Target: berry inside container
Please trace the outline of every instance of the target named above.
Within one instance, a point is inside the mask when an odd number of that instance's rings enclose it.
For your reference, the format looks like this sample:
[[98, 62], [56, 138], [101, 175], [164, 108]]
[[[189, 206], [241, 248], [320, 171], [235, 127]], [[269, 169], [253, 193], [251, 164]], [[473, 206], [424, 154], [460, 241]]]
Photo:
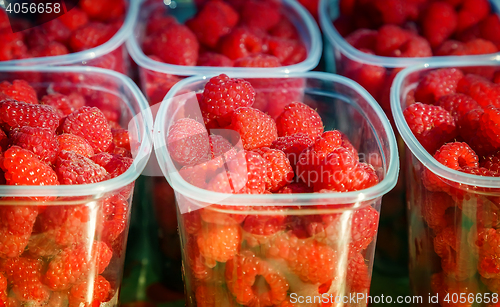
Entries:
[[2, 151], [0, 184], [0, 304], [7, 306], [29, 304], [66, 306], [97, 305], [104, 303], [117, 306], [123, 270], [134, 182], [145, 166], [151, 151], [150, 128], [152, 117], [146, 101], [137, 87], [129, 78], [112, 71], [89, 67], [31, 67], [7, 66], [0, 68], [1, 147]]
[[404, 70], [396, 77], [391, 93], [391, 104], [396, 125], [406, 146], [407, 198], [409, 208], [410, 276], [413, 294], [437, 296], [441, 307], [459, 303], [457, 297], [466, 297], [467, 305], [491, 306], [498, 302], [499, 285], [498, 238], [498, 218], [500, 189], [499, 154], [500, 147], [498, 125], [500, 114], [497, 91], [499, 70], [498, 63], [481, 61], [467, 62], [456, 61], [444, 64], [416, 65]]
[[[261, 77], [239, 75], [207, 77], [197, 76], [186, 79], [174, 86], [160, 106], [155, 125], [155, 151], [161, 169], [175, 192], [183, 256], [187, 306], [272, 305], [305, 306], [322, 296], [332, 303], [355, 293], [366, 296], [369, 292], [374, 252], [382, 197], [395, 186], [399, 167], [397, 145], [390, 125], [382, 110], [368, 93], [353, 81], [339, 76], [323, 73], [297, 73], [288, 75], [268, 75]], [[251, 86], [259, 81], [271, 84], [288, 83], [297, 85], [288, 90], [300, 93], [274, 117], [263, 112], [256, 98], [285, 96], [280, 86], [257, 90]], [[217, 102], [220, 93], [233, 93], [237, 83], [238, 98]], [[359, 306], [366, 306], [367, 302], [359, 298]]]
[[[132, 30], [137, 15], [139, 2], [135, 1], [119, 0], [104, 1], [85, 0], [60, 17], [41, 24], [37, 26], [29, 27], [27, 19], [14, 18], [11, 25], [5, 11], [0, 9], [0, 27], [3, 44], [0, 50], [0, 66], [39, 66], [74, 65], [93, 66], [113, 70], [125, 74], [132, 75], [129, 57], [125, 44], [127, 36]], [[13, 33], [11, 29], [26, 29], [21, 31]], [[39, 18], [48, 18], [47, 14], [41, 14]], [[22, 26], [14, 26], [18, 23]]]
[[[311, 70], [318, 64], [322, 49], [322, 41], [318, 27], [311, 15], [296, 1], [286, 0], [279, 4], [268, 1], [252, 0], [247, 3], [238, 1], [209, 1], [177, 2], [168, 6], [162, 1], [144, 1], [140, 7], [139, 17], [134, 29], [134, 34], [126, 43], [132, 57], [139, 67], [142, 87], [151, 105], [161, 102], [168, 90], [176, 83], [187, 76], [218, 73], [218, 66], [224, 66], [224, 72], [231, 73], [244, 71], [251, 74], [258, 73], [280, 73], [301, 72]], [[177, 52], [166, 52], [173, 49]], [[261, 11], [260, 17], [255, 15]]]

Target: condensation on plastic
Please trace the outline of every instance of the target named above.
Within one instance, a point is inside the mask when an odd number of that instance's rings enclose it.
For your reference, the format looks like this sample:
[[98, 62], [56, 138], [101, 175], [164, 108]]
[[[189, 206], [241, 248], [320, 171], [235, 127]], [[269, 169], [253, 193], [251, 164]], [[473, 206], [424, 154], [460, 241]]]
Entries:
[[[322, 50], [322, 41], [320, 32], [316, 23], [308, 11], [303, 8], [297, 1], [291, 0], [283, 0], [284, 8], [287, 16], [296, 27], [308, 53], [307, 59], [297, 64], [273, 68], [252, 68], [226, 67], [222, 68], [226, 74], [232, 74], [240, 72], [244, 72], [248, 76], [255, 74], [303, 72], [313, 69], [319, 62]], [[133, 60], [137, 63], [139, 67], [149, 70], [180, 76], [204, 75], [213, 74], [222, 71], [220, 67], [181, 66], [158, 62], [151, 59], [144, 54], [140, 45], [140, 40], [143, 36], [144, 30], [144, 21], [140, 15], [134, 27], [134, 33], [127, 41], [127, 47]], [[175, 16], [189, 14], [195, 13], [194, 3], [186, 3], [178, 2], [176, 8], [170, 8], [169, 11]]]
[[[132, 33], [134, 24], [138, 14], [139, 1], [134, 0], [130, 0], [125, 19], [122, 26], [114, 36], [105, 43], [97, 47], [82, 51], [59, 56], [43, 57], [6, 61], [0, 61], [0, 67], [5, 66], [44, 66], [67, 65], [88, 65], [93, 66], [93, 62], [97, 62], [101, 57], [114, 51], [123, 46], [124, 53], [126, 53], [125, 42], [128, 36]], [[126, 58], [124, 54], [124, 61]]]
[[[338, 17], [339, 13], [338, 6], [339, 0], [320, 0], [319, 9], [319, 16], [321, 28], [329, 43], [334, 48], [335, 58], [337, 61], [341, 55], [346, 57], [356, 62], [390, 68], [406, 67], [417, 64], [428, 63], [445, 63], [451, 61], [456, 61], [459, 57], [461, 62], [488, 60], [492, 60], [499, 57], [500, 52], [491, 54], [468, 56], [440, 56], [413, 58], [407, 58], [387, 57], [369, 54], [363, 52], [358, 50], [352, 46], [342, 37], [333, 24], [333, 21]], [[497, 0], [491, 0], [492, 8], [497, 13], [500, 9], [500, 2]]]

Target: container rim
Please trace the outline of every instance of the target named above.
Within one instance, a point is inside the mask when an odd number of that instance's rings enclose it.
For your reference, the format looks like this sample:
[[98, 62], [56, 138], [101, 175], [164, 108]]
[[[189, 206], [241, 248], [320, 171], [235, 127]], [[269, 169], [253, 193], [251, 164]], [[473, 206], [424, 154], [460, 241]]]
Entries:
[[138, 14], [138, 1], [134, 0], [129, 0], [128, 3], [129, 6], [123, 24], [110, 40], [109, 40], [103, 44], [93, 48], [77, 52], [64, 55], [45, 57], [34, 58], [5, 61], [1, 61], [0, 66], [11, 66], [15, 65], [24, 66], [60, 65], [75, 64], [79, 62], [86, 62], [100, 57], [120, 47], [125, 41], [133, 29], [134, 24]]
[[[388, 57], [369, 54], [360, 51], [349, 44], [340, 34], [334, 26], [329, 14], [330, 7], [339, 1], [324, 0], [320, 0], [319, 9], [319, 16], [321, 28], [326, 35], [328, 41], [344, 55], [352, 60], [368, 64], [392, 68], [405, 67], [425, 63], [433, 63], [437, 64], [442, 63], [446, 63], [459, 60], [464, 62], [473, 61], [482, 61], [500, 59], [500, 52], [490, 54], [478, 55], [454, 56], [439, 56], [412, 58], [406, 58]], [[489, 1], [494, 9], [498, 10], [499, 3], [495, 1]]]
[[37, 66], [33, 67], [7, 66], [1, 66], [0, 72], [17, 72], [28, 71], [48, 73], [74, 72], [102, 74], [117, 81], [130, 90], [132, 95], [136, 98], [139, 107], [140, 113], [135, 112], [128, 102], [127, 106], [135, 118], [139, 116], [137, 122], [140, 145], [132, 164], [123, 174], [112, 179], [97, 183], [78, 185], [33, 186], [24, 186], [0, 185], [0, 197], [11, 196], [17, 197], [22, 196], [80, 196], [99, 195], [122, 188], [133, 182], [141, 173], [144, 168], [152, 150], [152, 136], [151, 136], [153, 117], [147, 101], [135, 83], [129, 77], [111, 70], [88, 66], [43, 67]]
[[[283, 4], [297, 12], [307, 29], [305, 29], [311, 38], [311, 47], [307, 50], [308, 54], [306, 59], [299, 63], [291, 65], [273, 68], [257, 68], [235, 67], [224, 67], [225, 74], [231, 74], [240, 72], [244, 72], [248, 75], [251, 74], [284, 73], [301, 72], [310, 70], [317, 66], [320, 59], [323, 46], [320, 31], [317, 24], [311, 15], [301, 4], [294, 0], [283, 0]], [[181, 76], [204, 75], [208, 75], [216, 73], [222, 67], [194, 66], [188, 66], [176, 65], [155, 61], [145, 55], [136, 38], [134, 33], [138, 23], [138, 19], [136, 17], [132, 35], [127, 40], [126, 45], [132, 59], [141, 67], [150, 70], [162, 73], [167, 73]], [[141, 4], [146, 0], [136, 1]]]
[[[384, 130], [380, 137], [388, 139], [389, 151], [389, 163], [383, 180], [373, 187], [357, 191], [341, 193], [315, 193], [293, 194], [274, 194], [270, 195], [262, 194], [226, 194], [209, 191], [196, 187], [186, 182], [177, 171], [169, 173], [167, 168], [174, 169], [174, 165], [167, 151], [166, 142], [166, 132], [164, 128], [167, 110], [176, 94], [186, 86], [195, 82], [209, 79], [211, 76], [195, 76], [187, 78], [177, 83], [167, 94], [159, 109], [155, 122], [154, 135], [154, 147], [161, 170], [175, 191], [195, 200], [206, 203], [214, 203], [231, 206], [242, 205], [254, 206], [258, 205], [287, 205], [300, 203], [306, 205], [324, 204], [325, 200], [334, 204], [344, 204], [365, 202], [382, 196], [388, 192], [396, 185], [398, 176], [399, 166], [398, 150], [395, 136], [389, 121], [381, 108], [369, 93], [357, 83], [342, 76], [321, 72], [305, 72], [290, 74], [266, 74], [261, 77], [268, 78], [315, 78], [323, 81], [341, 84], [351, 88], [367, 101], [373, 111], [381, 120]], [[255, 78], [258, 76], [249, 76], [245, 74], [231, 74], [230, 77], [243, 78]], [[269, 204], [269, 200], [273, 200], [273, 204]], [[281, 204], [275, 202], [281, 200]]]
[[441, 177], [454, 182], [470, 186], [475, 186], [489, 188], [500, 188], [500, 177], [488, 177], [469, 174], [454, 170], [443, 165], [439, 162], [429, 153], [424, 148], [416, 138], [409, 127], [404, 117], [400, 99], [401, 93], [401, 88], [405, 79], [411, 74], [422, 70], [452, 67], [489, 66], [498, 66], [500, 63], [497, 59], [496, 61], [478, 61], [470, 62], [460, 61], [445, 63], [430, 63], [412, 66], [405, 69], [397, 74], [391, 88], [391, 107], [396, 126], [402, 138], [412, 153], [424, 166], [435, 174]]

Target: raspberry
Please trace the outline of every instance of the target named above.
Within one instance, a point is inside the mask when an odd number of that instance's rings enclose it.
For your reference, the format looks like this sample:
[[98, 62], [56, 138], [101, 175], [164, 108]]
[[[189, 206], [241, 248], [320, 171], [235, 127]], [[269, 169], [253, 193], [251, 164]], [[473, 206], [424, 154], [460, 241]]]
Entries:
[[378, 31], [369, 29], [359, 29], [346, 36], [345, 40], [356, 49], [366, 49], [371, 51], [375, 51], [377, 42], [378, 35]]
[[25, 126], [21, 128], [12, 130], [10, 134], [11, 144], [16, 145], [32, 152], [40, 160], [47, 163], [52, 163], [55, 161], [58, 151], [58, 144], [55, 132], [47, 128], [42, 128]]
[[72, 93], [66, 96], [62, 94], [56, 93], [52, 93], [54, 94], [49, 94], [42, 97], [41, 104], [49, 105], [56, 109], [58, 114], [62, 117], [70, 114], [77, 110], [85, 105], [85, 101], [84, 97], [77, 93]]
[[72, 152], [63, 151], [60, 152], [55, 164], [55, 170], [61, 183], [70, 185], [75, 184], [87, 184], [100, 182], [109, 179], [109, 174], [104, 168], [85, 157]]
[[294, 173], [289, 161], [284, 152], [276, 149], [272, 149], [265, 147], [253, 150], [258, 153], [267, 161], [266, 166], [267, 172], [266, 189], [272, 192], [275, 192], [280, 189], [287, 184], [291, 182], [294, 176]]
[[231, 123], [228, 129], [232, 129], [239, 133], [245, 150], [250, 150], [262, 147], [268, 147], [277, 139], [278, 135], [276, 124], [270, 116], [259, 110], [248, 107], [240, 107], [233, 113]]
[[481, 166], [493, 172], [500, 173], [500, 151], [496, 153], [488, 156], [484, 158], [481, 162]]
[[75, 7], [58, 18], [69, 30], [73, 31], [80, 27], [84, 25], [88, 22], [88, 17], [87, 13], [83, 11], [76, 7]]
[[[10, 61], [10, 60], [23, 58], [27, 56], [27, 48], [23, 41], [23, 34], [19, 33], [4, 33], [0, 34], [0, 39], [3, 43], [0, 49], [0, 61]], [[9, 32], [11, 31], [6, 31]]]
[[199, 247], [201, 255], [209, 260], [214, 260], [220, 262], [225, 262], [233, 258], [240, 250], [241, 238], [241, 232], [239, 226], [235, 225], [225, 225], [208, 224], [202, 228], [197, 238], [198, 247]]
[[[89, 286], [87, 281], [81, 283], [73, 286], [70, 290], [69, 298], [69, 307], [78, 307], [82, 303], [86, 303], [92, 306], [97, 306], [106, 301], [108, 297], [111, 287], [110, 283], [105, 278], [100, 275], [98, 275], [94, 282], [93, 287]], [[92, 298], [92, 303], [88, 302], [89, 298], [89, 290]]]
[[375, 50], [378, 55], [385, 56], [389, 56], [392, 54], [410, 39], [411, 35], [409, 32], [395, 25], [384, 25], [379, 29], [376, 43]]
[[[176, 65], [194, 66], [197, 62], [198, 56], [199, 44], [195, 35], [187, 26], [175, 23], [162, 30], [148, 37], [151, 39], [148, 46], [145, 46], [145, 50], [149, 48], [151, 54], [159, 57], [163, 62]], [[143, 43], [146, 45], [146, 41]]]
[[363, 163], [355, 163], [358, 162], [344, 149], [342, 148], [329, 154], [327, 158], [321, 165], [321, 166], [313, 171], [319, 172], [318, 179], [312, 178], [311, 182], [314, 186], [314, 191], [318, 191], [325, 189], [341, 192], [355, 191], [365, 189], [375, 185], [378, 183], [378, 177], [373, 167], [370, 165]]
[[8, 81], [4, 81], [0, 83], [0, 98], [5, 99], [9, 98], [15, 100], [22, 102], [33, 104], [38, 104], [38, 101], [36, 91], [29, 84], [29, 83], [23, 80], [14, 80], [12, 84]]
[[197, 66], [201, 66], [222, 67], [232, 67], [233, 65], [233, 61], [227, 57], [221, 54], [207, 51], [208, 52], [201, 52], [198, 58]]
[[479, 128], [478, 132], [482, 138], [487, 141], [490, 145], [496, 149], [500, 149], [500, 110], [492, 105], [490, 105], [485, 108], [483, 113], [479, 121]]
[[201, 123], [189, 118], [184, 118], [177, 121], [169, 130], [167, 141], [169, 152], [173, 160], [183, 165], [192, 166], [206, 161], [210, 159], [210, 145], [208, 135], [206, 129]]
[[241, 19], [243, 24], [251, 28], [257, 28], [266, 31], [277, 25], [280, 20], [281, 16], [279, 10], [279, 5], [277, 2], [269, 1], [263, 1], [251, 0], [249, 1], [245, 1], [243, 6], [241, 10]]
[[300, 102], [292, 102], [284, 108], [283, 112], [278, 117], [276, 120], [276, 124], [279, 136], [286, 136], [301, 133], [309, 135], [310, 137], [314, 139], [320, 136], [323, 132], [323, 124], [318, 113], [310, 107]]
[[62, 129], [64, 133], [69, 133], [74, 134], [83, 138], [91, 145], [95, 153], [106, 151], [111, 144], [113, 137], [108, 122], [99, 108], [84, 106], [66, 117], [65, 121], [62, 125]]
[[459, 93], [451, 94], [440, 97], [436, 103], [436, 105], [441, 107], [450, 113], [456, 123], [458, 123], [459, 119], [472, 110], [479, 109], [481, 108], [477, 102], [469, 96]]
[[[250, 151], [245, 151], [246, 167], [242, 169], [239, 159], [230, 161], [229, 160], [228, 164], [236, 163], [238, 168], [238, 175], [242, 178], [246, 180], [245, 185], [243, 189], [238, 192], [240, 193], [255, 194], [259, 194], [263, 193], [266, 189], [267, 182], [271, 180], [267, 176], [268, 173], [267, 168], [269, 162], [258, 153]], [[236, 189], [236, 185], [233, 185], [234, 189]]]
[[3, 306], [6, 306], [7, 296], [7, 288], [8, 284], [7, 279], [1, 272], [0, 274], [0, 304], [3, 304]]
[[280, 61], [282, 65], [292, 65], [302, 61], [307, 57], [306, 52], [303, 46], [300, 41], [289, 39], [280, 38], [274, 37], [267, 37], [264, 41], [267, 46], [267, 52], [271, 55], [276, 57]]
[[239, 58], [244, 57], [261, 52], [262, 48], [262, 42], [261, 38], [254, 33], [249, 29], [245, 28], [234, 28], [230, 33], [221, 38], [220, 46], [220, 50], [222, 54], [223, 54], [232, 60], [235, 60]]
[[460, 251], [460, 234], [456, 232], [455, 226], [451, 226], [444, 229], [436, 235], [433, 241], [435, 253], [441, 258], [441, 266], [443, 270], [448, 276], [460, 281], [465, 280], [473, 276], [476, 272], [475, 261], [470, 260], [470, 255], [465, 251]]
[[242, 227], [243, 230], [250, 234], [260, 236], [269, 236], [274, 234], [282, 230], [284, 230], [285, 224], [286, 215], [282, 214], [271, 215], [265, 214], [266, 211], [275, 212], [281, 211], [278, 207], [265, 206], [267, 207], [255, 207], [254, 210], [261, 211], [265, 212], [261, 216], [258, 212], [254, 212], [246, 217]]
[[153, 34], [164, 29], [168, 27], [172, 24], [178, 24], [177, 20], [174, 16], [170, 15], [165, 15], [167, 14], [166, 10], [156, 10], [152, 12], [148, 19], [146, 25], [146, 31], [145, 29], [146, 34]]
[[111, 131], [113, 136], [113, 142], [116, 147], [121, 147], [130, 151], [130, 139], [129, 134], [127, 130], [122, 128], [114, 129], [112, 127]]
[[[434, 157], [436, 160], [445, 166], [455, 170], [460, 170], [465, 167], [478, 168], [478, 157], [475, 152], [471, 149], [467, 143], [457, 142], [453, 142], [442, 145], [440, 149], [435, 152]], [[433, 173], [426, 169], [423, 173], [423, 182], [426, 188], [430, 191], [448, 191], [449, 186]]]
[[[76, 205], [72, 206], [69, 205], [65, 206], [49, 206], [39, 217], [39, 226], [49, 241], [49, 244], [52, 239], [57, 245], [57, 247], [65, 247], [83, 243], [87, 240], [90, 220], [92, 213], [90, 207], [83, 205]], [[35, 250], [30, 250], [31, 252], [35, 252], [35, 254], [46, 253], [49, 249], [37, 252], [34, 246]]]
[[109, 25], [97, 22], [89, 22], [76, 30], [72, 33], [69, 39], [69, 46], [73, 52], [77, 52], [93, 48], [101, 45], [105, 43], [110, 39], [111, 39], [115, 32], [113, 28]]
[[479, 129], [479, 121], [484, 111], [480, 108], [476, 108], [459, 117], [457, 124], [458, 124], [458, 130], [459, 134], [462, 138], [470, 143], [473, 138], [476, 137], [477, 130]]
[[201, 256], [196, 240], [192, 239], [192, 237], [189, 237], [185, 248], [186, 252], [186, 257], [189, 263], [189, 267], [196, 279], [203, 281], [211, 280], [213, 277], [213, 271], [204, 264], [204, 258]]
[[41, 260], [24, 257], [8, 259], [2, 264], [8, 280], [12, 283], [12, 291], [13, 293], [19, 301], [25, 304], [31, 304], [42, 305], [49, 299], [50, 293], [49, 289], [41, 283], [41, 278], [42, 264]]
[[500, 262], [498, 256], [500, 253], [499, 246], [500, 233], [496, 229], [490, 228], [488, 229], [484, 229], [478, 230], [478, 234], [474, 244], [479, 250], [478, 267], [477, 265], [478, 271], [482, 277], [489, 278], [500, 278]]
[[58, 151], [72, 151], [79, 155], [89, 158], [93, 156], [94, 152], [90, 144], [84, 139], [74, 134], [65, 133], [57, 136], [57, 140], [59, 145]]
[[59, 125], [59, 117], [56, 112], [51, 106], [35, 105], [8, 99], [6, 100], [0, 100], [0, 123], [8, 130], [15, 128], [20, 128], [24, 126], [47, 128], [51, 129], [54, 132]]
[[444, 193], [428, 193], [424, 199], [422, 214], [428, 226], [433, 229], [436, 233], [449, 225], [449, 220], [446, 211], [450, 208], [455, 208], [455, 204], [453, 200], [448, 194]]
[[[244, 206], [238, 207], [231, 207], [220, 205], [211, 205], [210, 207], [201, 209], [199, 214], [202, 220], [206, 222], [221, 225], [237, 225], [242, 223], [245, 219], [247, 215], [243, 211], [247, 210]], [[197, 227], [198, 221], [197, 223], [196, 218], [191, 218], [188, 223], [191, 223], [193, 227]], [[238, 211], [242, 211], [242, 214], [235, 213]], [[187, 221], [187, 218], [184, 219]], [[201, 228], [201, 222], [200, 225]]]
[[201, 43], [211, 48], [215, 48], [220, 38], [230, 32], [230, 31], [238, 22], [239, 17], [237, 12], [229, 5], [221, 1], [208, 1], [197, 14], [196, 16], [186, 22], [186, 24], [193, 32]]
[[440, 46], [434, 51], [434, 55], [439, 56], [446, 56], [456, 54], [465, 53], [465, 44], [459, 41], [453, 40], [447, 40]]
[[283, 151], [286, 155], [287, 159], [289, 160], [293, 170], [297, 169], [296, 168], [296, 164], [300, 155], [302, 151], [314, 144], [314, 139], [309, 136], [310, 135], [299, 133], [290, 135], [278, 137], [272, 144], [270, 147], [272, 149], [277, 149]]
[[451, 55], [479, 55], [483, 54], [496, 53], [499, 49], [491, 42], [490, 41], [478, 38], [479, 39], [474, 39], [469, 41], [465, 43], [464, 48], [459, 50], [454, 51]]
[[114, 242], [125, 229], [129, 210], [129, 206], [127, 200], [123, 198], [120, 193], [107, 198], [102, 201], [102, 207], [103, 219], [101, 222], [102, 227], [101, 240], [106, 243], [110, 245]]
[[0, 257], [5, 258], [10, 258], [17, 257], [22, 254], [28, 243], [38, 212], [38, 208], [34, 206], [2, 206], [0, 209], [0, 217], [2, 220], [2, 224], [0, 227]]
[[27, 43], [30, 48], [36, 48], [42, 46], [47, 46], [51, 42], [55, 41], [63, 44], [67, 44], [66, 43], [71, 34], [71, 31], [65, 27], [63, 23], [57, 19], [46, 22], [37, 27], [31, 28], [28, 34], [29, 40], [27, 40]]
[[46, 45], [41, 45], [34, 48], [29, 51], [30, 56], [35, 58], [37, 57], [41, 57], [56, 56], [68, 54], [70, 53], [66, 46], [64, 44], [57, 42], [51, 42]]
[[425, 104], [434, 104], [439, 97], [456, 92], [458, 83], [463, 77], [463, 73], [459, 70], [455, 68], [443, 68], [432, 71], [422, 78], [417, 87], [415, 93], [415, 98], [417, 102], [421, 102]]
[[456, 13], [452, 5], [445, 2], [433, 2], [428, 7], [422, 16], [422, 27], [423, 33], [430, 43], [431, 47], [435, 48], [449, 38], [455, 31], [458, 22]]
[[[264, 260], [257, 257], [250, 251], [245, 251], [228, 261], [225, 268], [225, 276], [228, 288], [235, 297], [237, 302], [244, 305], [255, 304], [255, 306], [269, 306], [281, 303], [286, 299], [289, 286], [287, 280], [283, 276]], [[261, 276], [265, 281], [265, 285], [256, 284], [257, 276]]]
[[235, 68], [236, 67], [277, 67], [281, 66], [280, 61], [278, 58], [272, 55], [262, 54], [258, 53], [260, 54], [256, 54], [241, 58], [237, 59], [234, 63]]
[[80, 8], [86, 13], [87, 13], [90, 18], [102, 21], [106, 21], [119, 18], [123, 16], [125, 12], [126, 6], [125, 1], [121, 0], [110, 0], [106, 1], [90, 0], [82, 0], [79, 4]]
[[400, 0], [380, 0], [378, 1], [374, 1], [371, 3], [376, 11], [376, 13], [380, 14], [382, 20], [380, 21], [384, 24], [391, 24], [400, 25], [404, 22], [406, 18], [406, 14], [405, 9], [406, 1]]
[[359, 253], [357, 253], [349, 259], [348, 264], [346, 275], [347, 283], [349, 288], [349, 292], [362, 293], [368, 293], [369, 291], [371, 281], [370, 276], [368, 271], [368, 267], [365, 262], [364, 257]]
[[492, 42], [496, 45], [499, 46], [500, 42], [500, 37], [499, 39], [498, 34], [500, 30], [500, 19], [498, 15], [494, 14], [491, 14], [483, 20], [479, 25], [480, 29], [481, 37]]
[[294, 182], [285, 186], [276, 193], [283, 194], [287, 194], [306, 193], [312, 193], [313, 191], [312, 189], [305, 184], [300, 182], [296, 183]]
[[458, 82], [457, 92], [466, 94], [472, 97], [481, 107], [485, 107], [492, 103], [495, 107], [500, 107], [500, 87], [483, 77], [476, 75], [471, 74], [467, 74]]
[[297, 30], [291, 21], [286, 17], [282, 15], [279, 22], [272, 28], [268, 31], [269, 34], [275, 37], [291, 39], [299, 39], [299, 36]]
[[472, 306], [472, 303], [457, 304], [451, 304], [452, 301], [448, 302], [446, 299], [446, 297], [460, 296], [461, 294], [466, 297], [470, 295], [472, 296], [478, 293], [477, 284], [473, 280], [459, 281], [454, 280], [452, 277], [448, 277], [442, 272], [440, 273], [436, 273], [431, 276], [431, 287], [432, 291], [436, 294], [439, 299], [439, 303], [441, 306], [445, 306], [449, 307], [458, 305], [459, 306], [469, 307]]
[[[491, 279], [488, 279], [481, 277], [481, 281], [485, 284], [490, 291], [494, 293], [499, 293], [500, 289], [500, 279], [495, 278]], [[494, 305], [492, 306], [496, 306], [498, 305]]]
[[8, 185], [57, 185], [59, 184], [56, 173], [52, 169], [51, 167], [41, 161], [30, 151], [17, 146], [13, 146], [4, 152], [1, 168], [5, 173], [5, 178]]
[[251, 107], [255, 100], [255, 92], [250, 83], [247, 81], [240, 79], [229, 78], [226, 74], [222, 74], [212, 78], [205, 85], [202, 99], [200, 102], [200, 106], [201, 110], [215, 117], [221, 125], [225, 125], [231, 122], [231, 117], [234, 111], [240, 107]]
[[489, 1], [485, 0], [477, 0], [479, 1], [471, 0], [464, 0], [458, 13], [458, 22], [456, 30], [460, 32], [470, 27], [475, 25], [488, 15], [490, 11], [490, 6]]

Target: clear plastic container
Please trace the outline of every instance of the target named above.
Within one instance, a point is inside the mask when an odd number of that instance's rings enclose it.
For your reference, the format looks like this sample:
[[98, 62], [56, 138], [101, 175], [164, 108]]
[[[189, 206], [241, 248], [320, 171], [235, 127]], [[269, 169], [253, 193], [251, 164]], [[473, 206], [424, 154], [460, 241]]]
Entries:
[[[285, 14], [295, 26], [307, 50], [307, 58], [303, 61], [297, 64], [273, 68], [210, 67], [204, 66], [187, 66], [175, 65], [159, 62], [152, 59], [145, 55], [141, 47], [143, 37], [144, 39], [145, 24], [148, 17], [159, 5], [164, 5], [164, 2], [154, 2], [148, 5], [145, 1], [141, 6], [137, 22], [134, 29], [134, 35], [129, 38], [127, 42], [127, 47], [131, 56], [139, 67], [140, 76], [142, 89], [146, 92], [150, 92], [150, 97], [147, 97], [151, 104], [155, 104], [161, 101], [171, 86], [186, 76], [214, 74], [223, 71], [228, 74], [243, 72], [250, 75], [257, 74], [305, 72], [313, 69], [318, 65], [322, 50], [322, 41], [319, 29], [316, 23], [309, 13], [296, 1], [289, 0], [283, 0], [283, 7]], [[175, 6], [170, 5], [169, 12], [181, 22], [193, 16], [196, 12], [196, 4], [192, 1], [185, 2], [176, 2]], [[162, 84], [165, 89], [151, 90], [157, 84]]]
[[91, 66], [109, 69], [125, 74], [131, 75], [130, 59], [124, 42], [133, 30], [133, 26], [137, 17], [139, 4], [138, 1], [128, 1], [128, 6], [125, 18], [121, 27], [110, 40], [103, 44], [94, 48], [78, 52], [57, 56], [32, 58], [26, 59], [6, 61], [0, 61], [0, 67], [5, 66], [45, 66], [74, 65]]
[[[122, 275], [134, 183], [148, 161], [152, 149], [151, 134], [152, 116], [145, 99], [136, 85], [127, 77], [112, 71], [91, 67], [27, 67], [11, 66], [0, 68], [0, 80], [11, 81], [20, 77], [27, 79], [40, 96], [55, 89], [96, 93], [101, 92], [118, 99], [120, 115], [117, 122], [129, 132], [133, 163], [124, 173], [112, 179], [97, 183], [81, 185], [34, 186], [0, 185], [0, 214], [2, 222], [0, 228], [0, 269], [9, 282], [7, 289], [7, 305], [16, 306], [28, 304], [55, 306], [88, 306], [101, 303], [117, 307]], [[0, 304], [4, 304], [3, 288], [0, 297]], [[81, 82], [74, 83], [75, 78]]]
[[[480, 239], [498, 227], [496, 220], [500, 203], [500, 178], [477, 176], [453, 170], [444, 166], [432, 157], [416, 139], [406, 122], [402, 112], [407, 105], [406, 94], [417, 86], [419, 80], [423, 75], [431, 70], [444, 67], [455, 67], [476, 72], [492, 72], [500, 69], [498, 62], [474, 62], [457, 61], [440, 64], [428, 64], [413, 66], [402, 71], [395, 79], [391, 92], [391, 104], [396, 125], [406, 146], [406, 159], [404, 163], [407, 174], [407, 200], [409, 220], [410, 281], [413, 294], [423, 296], [424, 306], [431, 305], [427, 298], [438, 295], [440, 306], [457, 306], [461, 299], [464, 306], [492, 306], [499, 301], [498, 279], [481, 271], [481, 265], [488, 265], [488, 260], [485, 253], [486, 247], [482, 248]], [[442, 188], [429, 190], [424, 184], [423, 175], [436, 175], [441, 181]]]
[[[209, 302], [218, 306], [231, 306], [235, 301], [246, 306], [265, 306], [285, 304], [287, 300], [295, 306], [320, 306], [318, 299], [338, 305], [334, 299], [343, 300], [350, 295], [359, 295], [358, 306], [366, 306], [366, 301], [361, 298], [368, 293], [376, 236], [376, 232], [368, 232], [364, 235], [356, 234], [355, 222], [362, 216], [372, 230], [377, 228], [382, 197], [396, 185], [399, 164], [397, 146], [390, 124], [382, 110], [368, 93], [354, 82], [343, 77], [324, 73], [309, 72], [286, 75], [270, 75], [265, 77], [277, 81], [300, 81], [303, 85], [304, 102], [315, 107], [323, 120], [326, 130], [337, 129], [343, 132], [358, 150], [360, 159], [375, 165], [380, 183], [370, 188], [348, 193], [327, 193], [243, 195], [217, 193], [198, 188], [188, 183], [181, 177], [168, 152], [166, 144], [169, 129], [173, 123], [182, 118], [201, 119], [196, 94], [201, 92], [209, 77], [197, 76], [186, 79], [174, 86], [160, 106], [154, 132], [155, 151], [162, 171], [175, 192], [183, 256], [186, 306], [203, 306]], [[246, 227], [257, 221], [281, 226], [273, 231], [257, 234]], [[216, 250], [228, 245], [227, 258], [216, 256], [210, 252], [211, 247]], [[318, 227], [314, 235], [305, 234], [303, 226], [310, 222]], [[331, 220], [338, 221], [322, 228], [322, 221]], [[214, 130], [223, 135], [230, 135], [232, 130]], [[251, 82], [252, 78], [239, 74], [231, 77], [245, 78]], [[267, 88], [267, 92], [279, 92], [281, 88]], [[315, 300], [316, 304], [307, 304], [306, 300]], [[242, 294], [248, 290], [248, 297]]]

